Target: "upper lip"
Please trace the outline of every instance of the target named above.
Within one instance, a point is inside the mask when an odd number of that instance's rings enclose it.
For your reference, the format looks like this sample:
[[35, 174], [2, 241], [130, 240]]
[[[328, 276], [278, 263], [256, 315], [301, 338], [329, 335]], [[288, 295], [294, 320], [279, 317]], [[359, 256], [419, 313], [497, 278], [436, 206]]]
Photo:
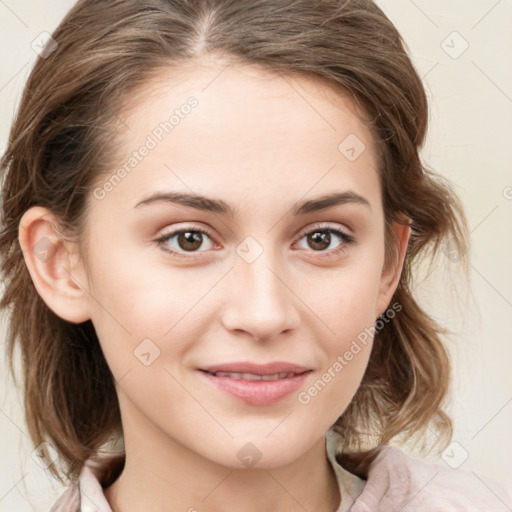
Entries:
[[211, 366], [201, 367], [200, 370], [206, 371], [212, 373], [220, 372], [239, 373], [247, 373], [261, 376], [282, 373], [293, 373], [300, 374], [310, 370], [310, 368], [292, 363], [278, 361], [264, 364], [258, 364], [250, 362], [230, 362]]

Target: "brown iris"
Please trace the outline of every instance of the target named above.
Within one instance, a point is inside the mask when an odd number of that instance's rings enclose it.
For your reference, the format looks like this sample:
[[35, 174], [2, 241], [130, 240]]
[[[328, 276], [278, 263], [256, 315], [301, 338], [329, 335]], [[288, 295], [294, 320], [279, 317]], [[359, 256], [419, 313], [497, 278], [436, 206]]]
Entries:
[[194, 231], [185, 231], [179, 233], [177, 238], [178, 244], [180, 248], [186, 251], [193, 251], [199, 248], [203, 241], [203, 236], [200, 232]]
[[331, 234], [327, 231], [315, 231], [307, 235], [308, 243], [313, 249], [317, 250], [321, 250], [325, 249], [330, 246], [331, 238]]

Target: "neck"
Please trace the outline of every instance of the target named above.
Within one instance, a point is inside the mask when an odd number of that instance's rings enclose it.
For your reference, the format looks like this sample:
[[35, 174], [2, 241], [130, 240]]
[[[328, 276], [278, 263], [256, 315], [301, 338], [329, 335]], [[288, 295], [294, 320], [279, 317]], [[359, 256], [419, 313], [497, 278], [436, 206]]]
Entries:
[[291, 463], [279, 467], [263, 468], [230, 468], [203, 457], [171, 439], [153, 425], [143, 429], [133, 423], [124, 427], [124, 436], [126, 459], [123, 471], [117, 480], [104, 492], [113, 512], [133, 512], [144, 510], [153, 512], [184, 511], [191, 512], [237, 510], [244, 512], [259, 512], [263, 509], [278, 512], [302, 512], [306, 510], [313, 512], [334, 512], [338, 507], [341, 499], [335, 474], [327, 458], [325, 438], [318, 440], [313, 447]]

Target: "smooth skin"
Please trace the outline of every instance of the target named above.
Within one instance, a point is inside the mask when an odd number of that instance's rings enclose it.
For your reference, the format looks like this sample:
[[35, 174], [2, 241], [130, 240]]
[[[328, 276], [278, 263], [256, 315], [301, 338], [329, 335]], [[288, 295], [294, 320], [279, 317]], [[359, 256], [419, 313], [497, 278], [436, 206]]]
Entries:
[[[371, 341], [307, 404], [301, 404], [296, 392], [272, 405], [251, 405], [214, 387], [197, 368], [234, 361], [268, 362], [287, 361], [312, 369], [299, 391], [307, 391], [366, 328], [370, 328], [389, 305], [399, 280], [411, 228], [394, 225], [395, 260], [385, 266], [383, 205], [372, 136], [347, 95], [311, 77], [281, 75], [253, 66], [230, 65], [210, 58], [181, 69], [164, 69], [133, 98], [121, 117], [122, 150], [116, 155], [120, 168], [170, 114], [193, 96], [199, 103], [114, 187], [102, 187], [110, 176], [101, 176], [97, 186], [109, 189], [100, 200], [91, 193], [84, 245], [63, 238], [54, 215], [43, 207], [30, 208], [20, 221], [19, 240], [36, 289], [48, 306], [63, 319], [76, 323], [91, 319], [116, 382], [124, 431], [126, 466], [118, 480], [105, 491], [113, 512], [192, 510], [218, 512], [227, 510], [291, 512], [300, 511], [333, 512], [341, 502], [334, 475], [326, 458], [325, 433], [346, 408], [358, 388], [368, 362]], [[202, 210], [163, 200], [136, 205], [153, 194], [173, 192], [197, 194], [226, 202], [233, 214]], [[348, 201], [295, 216], [298, 204], [336, 193], [351, 193]], [[337, 148], [352, 133], [367, 147], [353, 161]], [[236, 455], [251, 442], [262, 458], [250, 468]], [[33, 248], [44, 236], [53, 243], [52, 258], [38, 258]], [[179, 229], [207, 231], [192, 239], [170, 233]], [[328, 231], [329, 227], [343, 231], [353, 242]]]

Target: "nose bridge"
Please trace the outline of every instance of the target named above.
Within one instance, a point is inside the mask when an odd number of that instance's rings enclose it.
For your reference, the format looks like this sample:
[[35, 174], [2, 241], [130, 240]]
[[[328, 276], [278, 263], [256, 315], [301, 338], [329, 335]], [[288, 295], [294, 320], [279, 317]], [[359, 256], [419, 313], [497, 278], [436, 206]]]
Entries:
[[242, 329], [261, 339], [276, 337], [280, 332], [295, 328], [298, 322], [298, 314], [293, 295], [286, 282], [286, 276], [277, 251], [270, 247], [270, 242], [264, 247], [263, 242], [257, 242], [249, 237], [237, 247], [237, 254], [229, 283], [229, 289], [224, 320], [227, 329]]

